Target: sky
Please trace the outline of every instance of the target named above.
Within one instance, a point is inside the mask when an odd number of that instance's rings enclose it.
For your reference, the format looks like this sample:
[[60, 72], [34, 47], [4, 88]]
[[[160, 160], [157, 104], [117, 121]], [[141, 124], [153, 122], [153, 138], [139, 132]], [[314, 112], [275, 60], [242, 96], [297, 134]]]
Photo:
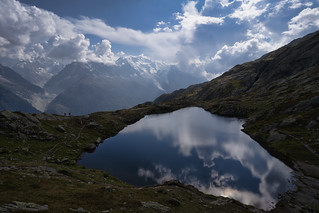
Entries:
[[32, 60], [39, 57], [45, 57], [54, 59], [64, 63], [69, 63], [73, 61], [110, 63], [114, 63], [119, 56], [142, 55], [151, 59], [168, 63], [175, 63], [183, 70], [187, 72], [195, 72], [201, 69], [201, 74], [211, 78], [227, 70], [237, 64], [256, 59], [266, 53], [276, 49], [295, 39], [319, 29], [319, 0], [199, 0], [195, 1], [179, 0], [53, 0], [0, 0], [0, 57], [4, 57], [25, 60]]

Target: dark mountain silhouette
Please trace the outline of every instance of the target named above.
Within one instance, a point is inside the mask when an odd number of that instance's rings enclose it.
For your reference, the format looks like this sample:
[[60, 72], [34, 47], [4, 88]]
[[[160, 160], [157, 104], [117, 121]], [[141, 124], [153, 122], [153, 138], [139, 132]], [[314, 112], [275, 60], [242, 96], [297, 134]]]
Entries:
[[38, 113], [39, 111], [33, 107], [30, 103], [22, 99], [10, 91], [0, 86], [0, 111], [4, 110], [9, 109], [12, 111], [21, 111], [31, 113]]
[[1, 109], [7, 109], [15, 111], [19, 110], [27, 112], [39, 112], [26, 100], [31, 100], [36, 96], [43, 93], [43, 89], [30, 83], [13, 70], [7, 67], [0, 65], [0, 81]]

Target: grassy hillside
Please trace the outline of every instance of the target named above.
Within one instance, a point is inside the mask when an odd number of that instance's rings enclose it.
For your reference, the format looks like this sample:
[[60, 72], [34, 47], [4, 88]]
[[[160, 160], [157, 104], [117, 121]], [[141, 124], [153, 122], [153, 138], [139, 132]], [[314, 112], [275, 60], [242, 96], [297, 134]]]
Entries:
[[199, 106], [210, 112], [221, 115], [239, 117], [245, 119], [244, 131], [274, 155], [278, 157], [295, 170], [297, 190], [284, 195], [273, 212], [319, 212], [319, 170], [318, 166], [319, 108], [319, 31], [293, 42], [255, 61], [239, 65], [214, 80], [161, 96], [153, 103], [140, 104], [130, 109], [111, 112], [99, 112], [84, 116], [61, 116], [46, 114], [32, 114], [4, 111], [0, 113], [0, 171], [0, 211], [17, 208], [21, 212], [23, 208], [32, 207], [44, 212], [70, 212], [74, 211], [91, 212], [209, 212], [255, 212], [260, 210], [240, 204], [234, 200], [206, 195], [193, 188], [174, 181], [157, 186], [137, 188], [124, 183], [102, 171], [86, 169], [75, 164], [83, 151], [92, 151], [103, 140], [116, 134], [127, 125], [134, 123], [146, 115], [170, 112], [184, 107]]

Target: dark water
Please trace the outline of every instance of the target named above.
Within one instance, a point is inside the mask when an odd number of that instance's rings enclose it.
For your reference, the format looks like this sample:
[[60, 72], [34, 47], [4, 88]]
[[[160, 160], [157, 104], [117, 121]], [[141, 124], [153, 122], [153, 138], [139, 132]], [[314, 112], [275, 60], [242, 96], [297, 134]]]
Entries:
[[192, 107], [165, 114], [147, 116], [136, 123], [127, 127], [116, 136], [108, 139], [96, 149], [94, 153], [85, 153], [79, 163], [89, 168], [98, 168], [104, 170], [128, 183], [141, 186], [164, 182], [173, 179], [177, 179], [184, 183], [193, 185], [201, 191], [210, 194], [234, 198], [243, 203], [266, 209], [271, 209], [277, 201], [278, 195], [292, 188], [290, 181], [293, 171], [277, 159], [268, 154], [261, 146], [241, 131], [242, 122], [236, 119], [220, 117], [209, 113], [200, 108]]

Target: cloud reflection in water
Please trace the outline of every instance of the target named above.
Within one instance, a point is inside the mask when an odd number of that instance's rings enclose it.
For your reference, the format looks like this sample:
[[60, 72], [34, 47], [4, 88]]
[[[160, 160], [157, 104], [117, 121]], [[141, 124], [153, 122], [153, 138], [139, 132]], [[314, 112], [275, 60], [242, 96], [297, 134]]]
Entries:
[[[128, 174], [124, 175], [117, 173], [112, 174], [133, 184], [141, 184], [141, 181], [133, 181], [139, 177], [145, 184], [154, 182], [159, 183], [172, 179], [177, 179], [187, 184], [191, 184], [203, 192], [219, 196], [231, 197], [243, 203], [266, 209], [272, 208], [277, 201], [278, 193], [282, 193], [291, 188], [290, 178], [292, 170], [277, 159], [268, 154], [261, 146], [241, 131], [242, 122], [237, 119], [220, 117], [211, 114], [200, 108], [192, 107], [165, 114], [147, 116], [136, 123], [127, 127], [115, 137], [107, 140], [97, 150], [93, 155], [103, 154], [112, 156], [112, 162], [117, 157], [126, 159], [123, 167], [117, 163], [116, 171], [125, 170], [131, 170], [136, 177], [131, 179], [127, 178]], [[109, 146], [117, 146], [121, 148], [113, 148], [118, 155], [107, 154], [108, 150], [113, 149]], [[86, 159], [91, 156], [85, 156], [81, 164], [87, 166]], [[134, 168], [125, 168], [134, 161]], [[111, 172], [111, 166], [101, 168]], [[130, 151], [123, 151], [126, 147]]]

